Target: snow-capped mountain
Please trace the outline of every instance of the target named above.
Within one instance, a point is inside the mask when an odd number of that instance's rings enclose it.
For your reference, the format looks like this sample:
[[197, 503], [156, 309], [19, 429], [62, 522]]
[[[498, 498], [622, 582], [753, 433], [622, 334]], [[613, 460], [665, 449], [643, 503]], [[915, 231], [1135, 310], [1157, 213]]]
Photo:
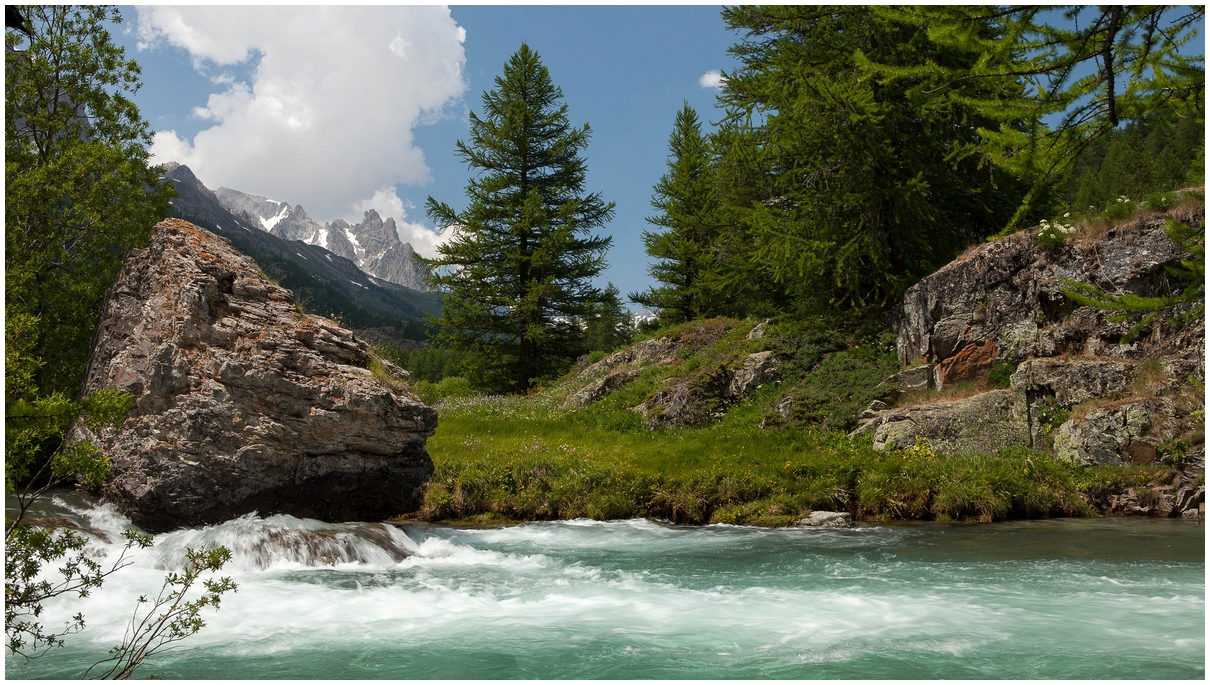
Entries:
[[246, 222], [283, 239], [296, 240], [322, 247], [335, 254], [349, 259], [370, 276], [418, 290], [425, 290], [422, 267], [412, 258], [414, 251], [412, 246], [399, 240], [394, 219], [389, 217], [384, 221], [374, 209], [365, 212], [362, 222], [352, 225], [341, 219], [321, 225], [309, 217], [300, 205], [291, 206], [287, 203], [252, 195], [228, 188], [219, 188], [215, 193], [220, 203], [234, 214], [244, 216]]

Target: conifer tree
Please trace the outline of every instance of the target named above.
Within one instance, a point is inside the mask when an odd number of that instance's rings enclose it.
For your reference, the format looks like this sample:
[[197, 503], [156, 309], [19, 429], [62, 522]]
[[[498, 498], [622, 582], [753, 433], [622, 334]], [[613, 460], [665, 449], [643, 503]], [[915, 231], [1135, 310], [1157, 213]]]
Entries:
[[495, 88], [482, 95], [482, 116], [470, 113], [470, 143], [457, 142], [457, 154], [475, 173], [466, 186], [468, 205], [462, 213], [430, 197], [426, 206], [429, 217], [443, 230], [454, 230], [453, 237], [438, 248], [438, 257], [425, 261], [434, 272], [429, 283], [445, 291], [441, 342], [467, 353], [464, 364], [475, 383], [487, 389], [524, 391], [533, 382], [567, 367], [582, 350], [583, 334], [579, 321], [595, 312], [604, 295], [591, 281], [605, 265], [604, 255], [612, 239], [591, 234], [614, 217], [614, 204], [604, 202], [598, 193], [585, 193], [586, 161], [580, 154], [590, 141], [590, 126], [571, 127], [561, 89], [553, 84], [537, 53], [523, 43], [495, 80]]
[[996, 122], [983, 128], [981, 147], [1002, 167], [1033, 182], [1005, 229], [1021, 226], [1032, 208], [1046, 204], [1051, 186], [1065, 174], [1093, 141], [1114, 131], [1124, 121], [1140, 122], [1151, 114], [1167, 110], [1197, 120], [1199, 128], [1204, 120], [1204, 54], [1184, 47], [1197, 41], [1205, 15], [1204, 6], [987, 6], [875, 7], [876, 15], [905, 25], [928, 26], [930, 38], [940, 47], [978, 55], [976, 60], [959, 63], [929, 61], [911, 65], [892, 65], [876, 57], [863, 55], [858, 58], [869, 74], [884, 84], [934, 79], [940, 94], [965, 101], [985, 120]]
[[[979, 52], [935, 43], [925, 25], [890, 20], [866, 7], [745, 6], [725, 8], [722, 16], [730, 29], [744, 32], [742, 41], [730, 50], [741, 65], [727, 76], [719, 99], [727, 112], [717, 137], [720, 181], [730, 226], [720, 255], [733, 287], [751, 290], [734, 314], [760, 313], [760, 309], [831, 310], [891, 305], [911, 283], [952, 258], [960, 249], [1002, 226], [1002, 217], [1018, 205], [1021, 181], [984, 162], [979, 153], [980, 127], [994, 122], [964, 102], [976, 85], [960, 85], [944, 90], [947, 79], [935, 75], [884, 83], [865, 74], [862, 58], [901, 67], [934, 63], [971, 66]], [[1009, 89], [1012, 79], [1004, 76], [992, 85]]]
[[716, 186], [710, 142], [703, 134], [697, 112], [687, 102], [677, 114], [669, 143], [668, 170], [655, 186], [651, 204], [661, 214], [647, 218], [647, 222], [664, 230], [643, 232], [642, 237], [647, 253], [659, 261], [649, 267], [649, 274], [663, 285], [630, 295], [630, 299], [644, 306], [660, 309], [663, 322], [670, 323], [719, 314], [720, 295], [715, 288], [713, 242], [719, 230], [720, 197]]

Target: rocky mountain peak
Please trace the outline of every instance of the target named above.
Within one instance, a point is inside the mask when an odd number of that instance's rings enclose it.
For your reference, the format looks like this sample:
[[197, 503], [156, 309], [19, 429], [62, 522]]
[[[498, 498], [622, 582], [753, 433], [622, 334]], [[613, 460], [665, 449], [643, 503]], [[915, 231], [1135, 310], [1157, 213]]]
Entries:
[[334, 254], [350, 260], [370, 276], [417, 290], [427, 290], [422, 271], [412, 258], [414, 251], [410, 245], [399, 240], [396, 221], [389, 217], [385, 219], [373, 208], [364, 212], [362, 221], [353, 226], [341, 218], [322, 225], [310, 218], [301, 205], [297, 204], [292, 207], [287, 203], [226, 188], [219, 188], [216, 199], [233, 214], [246, 217], [249, 223], [286, 240], [296, 240], [325, 248]]

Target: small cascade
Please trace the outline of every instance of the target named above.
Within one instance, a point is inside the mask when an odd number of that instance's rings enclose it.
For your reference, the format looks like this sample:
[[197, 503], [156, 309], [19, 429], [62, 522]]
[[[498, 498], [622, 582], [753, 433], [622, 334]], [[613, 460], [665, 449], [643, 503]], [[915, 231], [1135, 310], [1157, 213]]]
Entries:
[[[227, 569], [243, 571], [258, 571], [279, 567], [333, 567], [350, 564], [381, 568], [393, 566], [416, 553], [419, 545], [397, 527], [381, 523], [358, 522], [330, 523], [284, 515], [264, 517], [251, 513], [223, 523], [196, 529], [184, 529], [157, 535], [152, 549], [136, 557], [158, 569], [178, 569], [184, 564], [187, 550], [226, 546], [233, 554]], [[124, 545], [123, 532], [133, 525], [110, 504], [98, 505], [58, 496], [51, 499], [49, 511], [30, 518], [36, 523], [75, 530], [88, 536], [90, 555], [104, 557], [118, 553]]]
[[253, 513], [221, 524], [200, 529], [187, 529], [161, 535], [156, 539], [157, 565], [168, 568], [181, 565], [187, 549], [226, 547], [232, 551], [232, 568], [245, 571], [253, 571], [285, 566], [316, 567], [356, 564], [383, 568], [393, 566], [416, 552], [417, 546], [404, 532], [388, 524], [359, 522], [335, 524], [285, 515], [278, 515], [262, 518]]

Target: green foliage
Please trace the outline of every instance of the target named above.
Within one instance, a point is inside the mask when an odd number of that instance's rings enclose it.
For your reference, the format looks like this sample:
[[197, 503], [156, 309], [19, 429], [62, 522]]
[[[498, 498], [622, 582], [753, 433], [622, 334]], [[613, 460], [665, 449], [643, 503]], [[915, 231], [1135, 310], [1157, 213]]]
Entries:
[[87, 677], [96, 668], [110, 665], [96, 677], [103, 679], [130, 679], [138, 667], [153, 655], [171, 648], [169, 646], [199, 632], [205, 625], [200, 612], [208, 607], [218, 610], [223, 595], [237, 590], [237, 585], [228, 577], [202, 579], [203, 592], [198, 598], [190, 600], [187, 595], [204, 573], [220, 571], [231, 558], [231, 553], [225, 546], [211, 550], [186, 550], [186, 564], [182, 571], [168, 573], [159, 594], [153, 600], [144, 595], [139, 598], [139, 606], [131, 620], [122, 644], [111, 649], [108, 658], [94, 664], [83, 676]]
[[[976, 58], [953, 64], [934, 59], [906, 69], [871, 56], [870, 72], [891, 83], [939, 78], [939, 96], [961, 99], [990, 124], [983, 125], [979, 149], [998, 165], [1033, 184], [1005, 228], [1022, 225], [1030, 212], [1045, 207], [1054, 184], [1065, 175], [1085, 148], [1126, 121], [1141, 121], [1153, 113], [1167, 111], [1197, 119], [1196, 128], [1203, 126], [1204, 56], [1183, 54], [1181, 48], [1196, 38], [1205, 14], [1204, 7], [1142, 6], [1077, 6], [1064, 8], [1059, 18], [1052, 7], [931, 6], [907, 8], [879, 8], [876, 12], [895, 20], [928, 27], [929, 37], [940, 46], [973, 54]], [[1047, 117], [1059, 117], [1053, 127], [1042, 124]]]
[[609, 352], [631, 343], [635, 332], [629, 312], [623, 308], [619, 292], [611, 282], [603, 292], [601, 299], [584, 318], [584, 332], [583, 349], [589, 352]]
[[383, 346], [381, 351], [385, 357], [409, 372], [412, 383], [422, 381], [436, 383], [447, 377], [458, 376], [462, 374], [462, 361], [465, 355], [463, 351], [430, 345], [426, 345], [414, 350], [409, 350], [396, 346]]
[[586, 164], [579, 152], [589, 143], [590, 127], [571, 128], [560, 88], [554, 86], [538, 55], [524, 43], [505, 65], [503, 75], [495, 79], [495, 89], [483, 94], [483, 117], [470, 113], [470, 144], [457, 142], [457, 155], [476, 172], [467, 185], [468, 206], [461, 213], [429, 197], [427, 213], [440, 228], [455, 230], [453, 237], [438, 248], [439, 257], [423, 262], [431, 268], [430, 284], [445, 289], [441, 340], [448, 346], [465, 352], [464, 366], [475, 383], [487, 389], [524, 391], [534, 380], [566, 369], [582, 351], [583, 334], [576, 322], [595, 313], [603, 293], [590, 282], [604, 266], [604, 254], [612, 239], [588, 234], [613, 218], [613, 204], [603, 202], [598, 193], [584, 194]]
[[1068, 178], [1060, 184], [1060, 192], [1070, 211], [1083, 213], [1100, 209], [1114, 209], [1119, 198], [1147, 198], [1147, 207], [1153, 211], [1165, 211], [1177, 198], [1170, 193], [1189, 185], [1194, 162], [1204, 155], [1204, 123], [1196, 117], [1177, 118], [1170, 112], [1160, 112], [1114, 130], [1090, 143], [1077, 159]]
[[[132, 530], [125, 533], [127, 544], [115, 562], [106, 569], [85, 552], [87, 539], [71, 530], [52, 530], [31, 526], [18, 520], [7, 526], [5, 541], [5, 627], [10, 653], [28, 658], [38, 656], [42, 650], [63, 645], [63, 637], [80, 631], [86, 626], [83, 617], [79, 612], [60, 632], [50, 632], [38, 621], [44, 602], [59, 595], [74, 594], [81, 598], [88, 597], [91, 591], [101, 586], [105, 578], [131, 563], [125, 555], [134, 547], [145, 548], [151, 545], [151, 537]], [[63, 580], [40, 579], [44, 565], [60, 562], [59, 574]]]
[[1154, 322], [1156, 318], [1183, 305], [1184, 312], [1170, 318], [1175, 325], [1204, 315], [1205, 282], [1204, 230], [1168, 218], [1165, 229], [1173, 241], [1191, 254], [1190, 258], [1166, 269], [1177, 285], [1171, 295], [1145, 296], [1131, 293], [1111, 294], [1092, 284], [1065, 279], [1063, 294], [1077, 303], [1120, 313], [1106, 319], [1111, 322], [1122, 322], [1138, 318], [1123, 338], [1124, 343], [1131, 342]]
[[816, 365], [789, 394], [794, 400], [792, 418], [798, 422], [821, 425], [825, 429], [849, 430], [856, 426], [856, 416], [875, 400], [889, 401], [894, 399], [898, 389], [883, 384], [884, 378], [899, 371], [898, 359], [893, 352], [881, 351], [867, 347], [857, 347], [824, 355]]
[[630, 294], [630, 299], [646, 307], [658, 309], [666, 324], [723, 314], [724, 293], [719, 291], [715, 247], [721, 228], [720, 221], [721, 199], [716, 181], [713, 155], [709, 139], [703, 135], [696, 111], [686, 103], [676, 117], [669, 143], [668, 170], [655, 186], [651, 205], [660, 213], [646, 221], [663, 230], [643, 232], [642, 237], [648, 255], [658, 260], [648, 268], [650, 275], [664, 286], [649, 288], [647, 292]]
[[816, 510], [848, 510], [867, 520], [918, 519], [949, 521], [989, 521], [1013, 518], [1096, 515], [1077, 493], [1086, 492], [1096, 502], [1127, 485], [1153, 478], [1162, 470], [1143, 466], [1083, 468], [1022, 448], [991, 455], [939, 456], [924, 442], [885, 453], [833, 431], [759, 429], [759, 406], [738, 405], [720, 422], [708, 428], [686, 428], [673, 431], [617, 430], [591, 412], [566, 412], [540, 396], [484, 398], [444, 407], [441, 426], [428, 444], [437, 470], [426, 490], [421, 517], [430, 520], [517, 521], [585, 517], [605, 519], [649, 516], [686, 524], [723, 523], [754, 525], [788, 525]]
[[158, 180], [157, 171], [147, 166], [150, 130], [130, 98], [140, 88], [138, 64], [125, 59], [124, 50], [113, 43], [103, 25], [121, 19], [115, 9], [101, 6], [28, 6], [21, 8], [32, 35], [6, 30], [5, 83], [5, 313], [8, 320], [21, 319], [29, 356], [40, 361], [26, 390], [73, 395], [79, 388], [103, 294], [119, 270], [128, 250], [145, 245], [151, 225], [166, 215], [172, 190]]
[[1011, 387], [1011, 377], [1016, 371], [1017, 365], [1005, 360], [998, 360], [993, 365], [989, 373], [989, 379], [994, 388], [1005, 389]]
[[[1064, 245], [1068, 236], [1075, 233], [1075, 227], [1057, 220], [1053, 223], [1045, 219], [1040, 222], [1034, 235], [1034, 244], [1043, 251], [1052, 251]], [[1065, 214], [1063, 218], [1067, 218], [1070, 214]]]
[[[1019, 174], [1004, 174], [979, 151], [984, 129], [997, 121], [968, 103], [989, 86], [978, 86], [928, 71], [937, 64], [950, 71], [974, 69], [980, 53], [971, 47], [938, 42], [926, 24], [894, 17], [867, 7], [746, 6], [725, 8], [722, 16], [730, 29], [745, 32], [742, 42], [730, 50], [741, 66], [727, 75], [720, 99], [727, 113], [716, 139], [719, 150], [718, 172], [728, 219], [727, 241], [716, 248], [729, 288], [747, 303], [735, 313], [798, 309], [808, 312], [890, 305], [913, 282], [947, 261], [970, 243], [999, 229], [1004, 215], [1017, 206], [1026, 188]], [[1024, 96], [1016, 79], [1004, 76], [994, 84], [1007, 98]], [[993, 25], [984, 21], [982, 33], [996, 38]], [[911, 71], [911, 78], [886, 74]]]
[[433, 404], [449, 398], [466, 397], [475, 395], [476, 393], [469, 380], [461, 377], [451, 376], [442, 379], [436, 383], [424, 380], [415, 383], [413, 389], [420, 398], [427, 404]]

